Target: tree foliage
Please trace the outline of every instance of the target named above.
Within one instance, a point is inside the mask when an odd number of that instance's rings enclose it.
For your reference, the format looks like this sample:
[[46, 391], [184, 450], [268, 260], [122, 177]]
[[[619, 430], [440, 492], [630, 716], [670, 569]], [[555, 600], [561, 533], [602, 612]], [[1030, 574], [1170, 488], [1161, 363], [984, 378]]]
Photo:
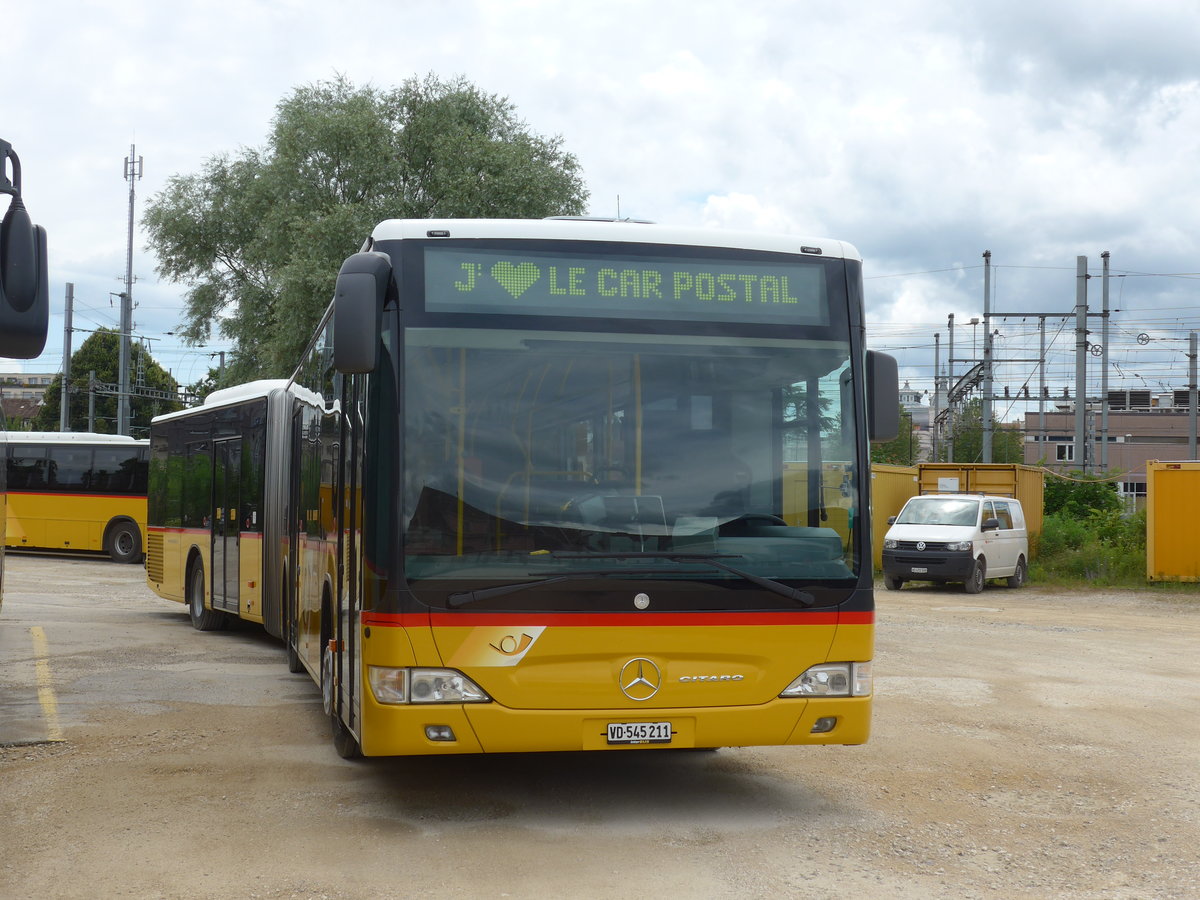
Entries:
[[1046, 480], [1044, 494], [1044, 514], [1049, 515], [1058, 515], [1079, 520], [1086, 518], [1093, 512], [1120, 513], [1122, 506], [1115, 483], [1086, 476], [1076, 471], [1068, 478], [1051, 477]]
[[[119, 381], [120, 353], [120, 337], [115, 329], [100, 329], [89, 336], [71, 356], [69, 392], [70, 430], [89, 431], [89, 374], [94, 371], [96, 382], [115, 384]], [[130, 355], [131, 382], [136, 389], [139, 355], [141, 359], [141, 384], [148, 389], [177, 393], [179, 384], [151, 356], [148, 349], [140, 342], [133, 342]], [[150, 421], [154, 416], [182, 408], [181, 402], [133, 396], [130, 402], [130, 429], [135, 437], [148, 437]], [[53, 379], [45, 392], [43, 404], [33, 422], [34, 430], [58, 431], [60, 424], [62, 374]], [[118, 400], [115, 394], [98, 394], [94, 395], [94, 425], [90, 430], [100, 433], [117, 433]]]
[[876, 463], [899, 465], [916, 465], [919, 460], [920, 445], [914, 432], [912, 415], [901, 407], [899, 421], [899, 431], [897, 437], [891, 441], [871, 444], [871, 462]]
[[182, 334], [189, 344], [206, 344], [214, 330], [234, 344], [225, 382], [232, 383], [254, 377], [289, 375], [332, 294], [333, 281], [344, 258], [358, 250], [373, 227], [385, 218], [476, 217], [534, 218], [584, 212], [587, 195], [576, 158], [564, 150], [561, 137], [546, 138], [531, 133], [507, 98], [486, 94], [463, 79], [414, 78], [391, 90], [356, 86], [342, 77], [297, 88], [279, 103], [266, 147], [210, 157], [198, 174], [173, 176], [150, 202], [143, 220], [162, 277], [189, 285]]
[[[947, 441], [943, 441], [939, 451], [940, 461], [971, 463], [983, 463], [983, 434], [982, 401], [977, 398], [968, 402], [956, 417], [953, 429], [953, 459], [946, 459]], [[993, 419], [992, 444], [992, 463], [1022, 464], [1024, 460], [1024, 435], [1020, 430], [1002, 425]]]

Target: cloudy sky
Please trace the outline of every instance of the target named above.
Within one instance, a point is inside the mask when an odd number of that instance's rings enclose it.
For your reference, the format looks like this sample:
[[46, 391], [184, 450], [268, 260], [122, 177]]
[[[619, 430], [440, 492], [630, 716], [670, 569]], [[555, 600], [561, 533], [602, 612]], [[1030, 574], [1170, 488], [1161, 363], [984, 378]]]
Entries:
[[[144, 159], [136, 210], [174, 174], [196, 173], [209, 156], [264, 145], [276, 104], [296, 86], [343, 75], [355, 83], [391, 87], [414, 75], [464, 76], [487, 92], [507, 96], [534, 132], [560, 136], [582, 163], [594, 215], [620, 214], [679, 225], [760, 229], [848, 240], [865, 256], [869, 345], [897, 352], [914, 389], [931, 387], [936, 332], [947, 367], [949, 313], [956, 315], [956, 358], [982, 353], [982, 331], [965, 323], [983, 313], [983, 250], [991, 250], [995, 312], [1073, 313], [1078, 255], [1098, 277], [1101, 251], [1111, 252], [1110, 388], [1185, 388], [1188, 332], [1200, 326], [1200, 7], [1192, 0], [1007, 0], [867, 0], [837, 4], [780, 0], [389, 0], [352, 6], [299, 0], [177, 0], [173, 3], [50, 2], [6, 6], [3, 19], [0, 135], [12, 142], [22, 161], [26, 204], [51, 239], [51, 337], [41, 359], [0, 366], [54, 374], [61, 367], [64, 284], [75, 284], [77, 329], [117, 325], [125, 262], [129, 189], [122, 166], [132, 144]], [[140, 228], [135, 235], [135, 329], [152, 342], [153, 354], [185, 384], [201, 378], [222, 344], [188, 349], [166, 334], [180, 322], [184, 286], [160, 281]], [[1014, 317], [995, 321], [999, 388], [1027, 383], [1037, 353], [1037, 321]], [[1049, 319], [1047, 380], [1056, 393], [1074, 382], [1073, 323]], [[1090, 309], [1100, 312], [1100, 277], [1089, 283]], [[1088, 374], [1099, 385], [1098, 359]]]

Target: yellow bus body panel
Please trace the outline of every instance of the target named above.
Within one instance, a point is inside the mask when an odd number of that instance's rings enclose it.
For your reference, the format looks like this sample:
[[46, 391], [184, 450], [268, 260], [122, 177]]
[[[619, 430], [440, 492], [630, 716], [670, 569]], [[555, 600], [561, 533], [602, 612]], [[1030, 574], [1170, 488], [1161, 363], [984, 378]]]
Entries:
[[[870, 661], [874, 636], [872, 624], [628, 626], [523, 626], [515, 619], [510, 625], [436, 626], [430, 630], [442, 652], [439, 659], [415, 659], [412, 647], [426, 642], [409, 640], [420, 628], [368, 626], [364, 628], [360, 742], [365, 755], [416, 755], [428, 754], [813, 744], [862, 744], [869, 738], [872, 697], [781, 698], [777, 695], [809, 666], [827, 661]], [[441, 666], [460, 670], [492, 695], [493, 703], [455, 705], [379, 704], [371, 693], [367, 669], [371, 666]], [[673, 739], [667, 744], [608, 745], [607, 724], [618, 722], [670, 722]], [[623, 666], [636, 659], [652, 661], [661, 674], [661, 688], [644, 702], [628, 698], [619, 687]], [[454, 741], [434, 741], [426, 736], [426, 726], [450, 726]], [[811, 733], [817, 718], [836, 718], [836, 724], [828, 733]]]
[[196, 529], [166, 528], [156, 527], [150, 529], [147, 538], [147, 550], [146, 567], [148, 584], [160, 597], [186, 604], [187, 576], [187, 563], [192, 554], [197, 555], [204, 565], [206, 574], [211, 571], [209, 556], [209, 543], [211, 539], [207, 531]]
[[103, 552], [105, 531], [111, 521], [120, 518], [132, 519], [140, 528], [145, 548], [147, 506], [146, 497], [115, 495], [85, 495], [81, 494], [16, 492], [7, 494], [6, 546], [15, 549], [65, 550]]

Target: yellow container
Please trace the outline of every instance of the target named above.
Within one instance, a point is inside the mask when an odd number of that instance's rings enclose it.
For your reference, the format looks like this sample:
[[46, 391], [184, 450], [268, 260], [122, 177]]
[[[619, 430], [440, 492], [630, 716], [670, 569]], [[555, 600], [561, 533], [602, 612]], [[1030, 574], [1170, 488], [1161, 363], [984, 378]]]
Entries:
[[871, 469], [872, 541], [872, 554], [874, 566], [877, 570], [882, 568], [882, 543], [889, 526], [887, 521], [889, 517], [897, 515], [907, 500], [919, 492], [918, 467], [873, 463]]
[[1193, 522], [1200, 497], [1200, 462], [1169, 462], [1147, 461], [1147, 579], [1151, 581], [1170, 581], [1191, 582], [1200, 581], [1200, 562]]
[[1029, 535], [1031, 556], [1036, 556], [1036, 549], [1043, 525], [1044, 493], [1045, 474], [1041, 468], [1023, 465], [1002, 463], [982, 464], [952, 463], [923, 463], [918, 466], [920, 493], [980, 493], [1000, 496], [1013, 497], [1021, 502]]

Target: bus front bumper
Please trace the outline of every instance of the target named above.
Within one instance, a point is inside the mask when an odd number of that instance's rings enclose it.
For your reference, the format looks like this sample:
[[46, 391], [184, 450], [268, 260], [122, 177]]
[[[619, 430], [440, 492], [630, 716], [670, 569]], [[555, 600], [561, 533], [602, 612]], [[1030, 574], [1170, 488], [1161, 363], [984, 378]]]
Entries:
[[[365, 756], [600, 750], [645, 750], [679, 748], [711, 748], [736, 746], [861, 744], [869, 740], [872, 697], [845, 698], [780, 699], [755, 707], [585, 710], [514, 710], [495, 703], [436, 706], [407, 705], [391, 707], [366, 699], [366, 725], [359, 738]], [[609, 743], [610, 724], [624, 725], [646, 723], [669, 726], [669, 741], [658, 737], [643, 742]]]

